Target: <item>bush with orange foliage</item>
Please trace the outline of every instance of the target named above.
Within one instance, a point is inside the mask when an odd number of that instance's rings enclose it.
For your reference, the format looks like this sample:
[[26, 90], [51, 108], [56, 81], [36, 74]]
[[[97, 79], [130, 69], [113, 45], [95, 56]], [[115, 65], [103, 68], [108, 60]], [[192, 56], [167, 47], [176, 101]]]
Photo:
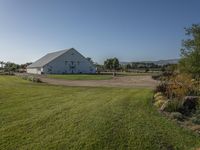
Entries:
[[167, 97], [170, 99], [174, 99], [175, 98], [179, 100], [181, 100], [186, 96], [190, 95], [191, 96], [197, 96], [199, 95], [200, 83], [200, 82], [192, 78], [192, 76], [188, 74], [176, 74], [171, 76], [166, 80], [162, 81], [160, 85], [157, 88], [157, 92], [161, 92]]

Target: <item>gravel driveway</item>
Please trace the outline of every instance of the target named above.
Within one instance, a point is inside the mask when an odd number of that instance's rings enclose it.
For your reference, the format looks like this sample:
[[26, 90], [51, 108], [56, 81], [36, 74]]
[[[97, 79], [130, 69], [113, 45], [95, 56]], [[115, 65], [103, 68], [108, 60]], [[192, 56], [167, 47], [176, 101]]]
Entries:
[[114, 79], [106, 80], [72, 80], [56, 79], [48, 78], [43, 76], [39, 77], [41, 78], [42, 82], [44, 82], [48, 84], [56, 85], [73, 86], [86, 86], [95, 87], [99, 86], [104, 87], [141, 87], [154, 88], [158, 83], [158, 81], [152, 79], [151, 76], [132, 76], [116, 77], [112, 78]]

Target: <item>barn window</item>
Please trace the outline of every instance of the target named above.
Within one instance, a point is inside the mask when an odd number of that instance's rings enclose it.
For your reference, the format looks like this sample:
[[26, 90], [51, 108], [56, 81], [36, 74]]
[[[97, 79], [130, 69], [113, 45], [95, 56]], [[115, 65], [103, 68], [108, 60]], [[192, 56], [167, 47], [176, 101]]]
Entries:
[[75, 69], [77, 67], [73, 66], [70, 66], [70, 69]]
[[48, 68], [48, 72], [51, 72], [53, 70], [50, 68]]

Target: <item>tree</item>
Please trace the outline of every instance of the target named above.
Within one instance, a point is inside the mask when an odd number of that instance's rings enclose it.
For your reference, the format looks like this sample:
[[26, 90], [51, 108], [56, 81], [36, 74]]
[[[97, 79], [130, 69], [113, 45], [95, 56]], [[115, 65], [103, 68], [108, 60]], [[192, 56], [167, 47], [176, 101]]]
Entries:
[[2, 61], [0, 61], [0, 66], [1, 64], [0, 68], [4, 68], [3, 67], [5, 63]]
[[112, 59], [106, 59], [108, 60], [104, 61], [104, 64], [105, 68], [111, 70], [112, 68]]
[[127, 72], [130, 68], [131, 70], [131, 65], [128, 63], [129, 64], [125, 65], [125, 69]]
[[147, 67], [145, 69], [146, 74], [148, 72], [149, 72], [150, 69]]
[[190, 37], [189, 38], [185, 40], [183, 40], [182, 44], [181, 55], [182, 57], [179, 64], [180, 70], [181, 71], [183, 72], [192, 74], [195, 77], [199, 77], [200, 75], [200, 24], [194, 24], [189, 28], [185, 28], [186, 35]]
[[4, 70], [10, 72], [15, 72], [19, 69], [19, 65], [14, 63], [8, 62], [6, 64], [5, 62]]
[[167, 64], [166, 67], [166, 71], [173, 73], [175, 73], [175, 72], [177, 69], [177, 64]]
[[118, 70], [120, 66], [119, 61], [117, 58], [109, 58], [111, 59], [106, 59], [108, 60], [104, 61], [104, 65], [106, 69], [113, 70]]
[[112, 59], [112, 65], [114, 70], [118, 70], [119, 68], [119, 61], [116, 57]]
[[27, 67], [28, 66], [32, 64], [31, 62], [27, 62], [29, 63], [22, 64], [19, 66], [21, 70], [22, 69], [26, 69]]

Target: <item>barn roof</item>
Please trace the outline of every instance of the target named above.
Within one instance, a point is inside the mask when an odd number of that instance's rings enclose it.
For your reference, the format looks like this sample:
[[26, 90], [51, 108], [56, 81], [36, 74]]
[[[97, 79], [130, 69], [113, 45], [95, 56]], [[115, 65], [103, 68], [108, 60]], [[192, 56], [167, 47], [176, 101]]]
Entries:
[[32, 64], [27, 67], [28, 68], [39, 68], [44, 66], [56, 58], [60, 56], [66, 52], [74, 48], [70, 48], [70, 49], [61, 50], [56, 52], [50, 53], [49, 53]]

